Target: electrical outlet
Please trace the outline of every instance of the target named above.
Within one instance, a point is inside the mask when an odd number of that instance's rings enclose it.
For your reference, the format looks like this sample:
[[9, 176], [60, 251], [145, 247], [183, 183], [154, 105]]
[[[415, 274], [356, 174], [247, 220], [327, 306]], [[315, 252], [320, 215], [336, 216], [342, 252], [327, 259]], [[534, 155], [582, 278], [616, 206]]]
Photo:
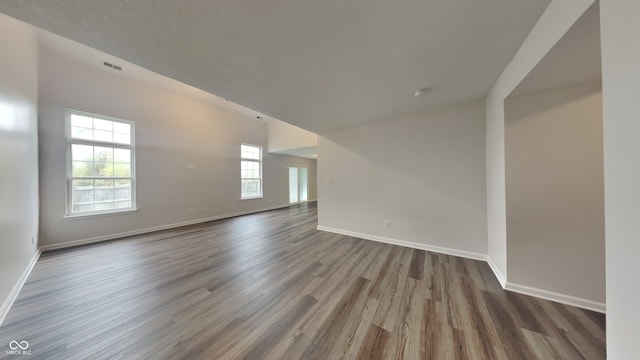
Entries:
[[386, 228], [390, 228], [391, 227], [391, 223], [390, 220], [385, 220], [385, 222], [384, 223]]
[[35, 236], [32, 235], [31, 240], [31, 244], [34, 244], [35, 240]]

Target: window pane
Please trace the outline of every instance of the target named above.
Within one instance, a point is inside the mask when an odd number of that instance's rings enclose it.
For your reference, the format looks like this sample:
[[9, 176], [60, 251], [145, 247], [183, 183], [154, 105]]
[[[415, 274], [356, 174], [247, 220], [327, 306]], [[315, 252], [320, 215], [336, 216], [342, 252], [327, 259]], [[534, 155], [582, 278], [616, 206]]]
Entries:
[[114, 151], [114, 161], [120, 163], [131, 163], [131, 151], [127, 149], [119, 149], [115, 148]]
[[77, 177], [87, 177], [95, 175], [94, 170], [94, 165], [93, 161], [72, 161], [72, 176]]
[[123, 208], [128, 208], [132, 206], [132, 180], [122, 180], [84, 179], [82, 180], [72, 180], [72, 211], [77, 212]]
[[116, 180], [114, 185], [114, 197], [115, 201], [119, 201], [121, 204], [127, 200], [129, 205], [132, 198], [132, 184], [131, 180]]
[[96, 146], [94, 149], [95, 155], [95, 160], [97, 161], [101, 161], [112, 162], [113, 160], [114, 149], [109, 147], [100, 147]]
[[128, 208], [132, 207], [131, 202], [130, 200], [115, 200], [113, 204], [114, 208]]
[[127, 144], [131, 144], [131, 136], [130, 134], [114, 133], [113, 134], [113, 141], [114, 143]]
[[93, 120], [91, 117], [83, 116], [75, 114], [71, 114], [70, 118], [71, 120], [71, 126], [76, 127], [90, 128], [89, 129], [93, 128]]
[[109, 132], [113, 132], [113, 122], [111, 121], [99, 119], [93, 119], [93, 121], [94, 129], [99, 130], [103, 130]]
[[73, 144], [72, 147], [72, 160], [85, 161], [93, 161], [93, 147], [94, 146]]
[[131, 164], [118, 163], [114, 163], [114, 177], [130, 177], [131, 175]]
[[97, 147], [97, 145], [94, 149], [95, 157], [95, 172], [96, 176], [101, 176], [112, 177], [114, 172], [113, 155], [114, 149], [105, 147]]
[[71, 130], [71, 137], [79, 139], [92, 140], [93, 138], [93, 131], [94, 130], [85, 128], [77, 127], [72, 127]]
[[113, 122], [113, 131], [119, 133], [123, 134], [127, 134], [127, 135], [131, 133], [131, 126], [132, 125], [123, 123], [117, 122]]
[[241, 197], [245, 198], [252, 197], [257, 197], [261, 196], [261, 187], [260, 185], [261, 181], [259, 180], [242, 180]]
[[93, 208], [94, 191], [93, 180], [72, 180], [72, 212], [85, 211], [92, 210]]
[[260, 163], [256, 161], [241, 161], [241, 177], [244, 178], [260, 178]]
[[94, 189], [95, 193], [94, 197], [96, 203], [101, 202], [109, 201], [113, 201], [114, 196], [113, 185], [113, 180], [96, 180]]
[[94, 139], [98, 141], [111, 142], [113, 142], [113, 133], [111, 132], [99, 130], [94, 130]]
[[260, 148], [256, 146], [245, 145], [241, 145], [241, 156], [242, 158], [258, 160], [260, 159]]

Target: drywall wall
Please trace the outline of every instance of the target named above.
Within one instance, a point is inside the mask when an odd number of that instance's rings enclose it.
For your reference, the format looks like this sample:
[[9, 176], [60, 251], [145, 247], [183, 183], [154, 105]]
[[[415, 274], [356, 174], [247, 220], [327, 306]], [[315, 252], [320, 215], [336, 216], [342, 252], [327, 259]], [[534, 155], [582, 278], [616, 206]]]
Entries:
[[0, 305], [0, 324], [19, 286], [25, 273], [37, 252], [38, 228], [38, 159], [37, 130], [37, 60], [38, 52], [36, 39], [31, 27], [0, 14], [0, 47], [2, 51], [0, 58]]
[[299, 149], [313, 147], [317, 146], [318, 138], [316, 134], [276, 119], [268, 119], [268, 152], [279, 152], [294, 149]]
[[638, 91], [640, 80], [640, 44], [637, 39], [640, 29], [637, 17], [640, 12], [640, 2], [633, 0], [600, 0], [603, 73], [603, 112], [604, 146], [606, 257], [607, 309], [607, 357], [612, 360], [635, 359], [640, 358], [640, 348], [638, 344], [638, 325], [640, 321], [640, 289], [638, 285], [638, 258], [640, 251], [640, 144], [638, 137], [640, 131]]
[[504, 101], [514, 89], [569, 29], [584, 12], [593, 4], [595, 0], [553, 0], [527, 37], [520, 48], [497, 80], [486, 99], [486, 150], [488, 241], [488, 252], [489, 262], [496, 275], [504, 285], [507, 280], [507, 249], [506, 216], [505, 159]]
[[[263, 179], [264, 197], [260, 199], [240, 200], [240, 143], [245, 142], [267, 148], [267, 124], [247, 115], [189, 98], [167, 90], [130, 79], [113, 70], [89, 66], [43, 49], [40, 58], [40, 84], [39, 99], [40, 111], [41, 231], [44, 248], [111, 237], [115, 234], [134, 233], [138, 231], [281, 206], [288, 204], [288, 165], [293, 164], [309, 166], [311, 179], [315, 179], [315, 161], [271, 154], [263, 151]], [[65, 159], [64, 116], [65, 108], [134, 121], [136, 129], [137, 212], [74, 218], [65, 218]], [[316, 198], [315, 181], [309, 184], [311, 200]]]
[[583, 300], [603, 309], [605, 298], [604, 208], [602, 133], [602, 105], [601, 82], [598, 80], [506, 99], [505, 105], [506, 195], [509, 286], [524, 286], [553, 293], [560, 297], [572, 296]]
[[[319, 228], [383, 241], [387, 241], [455, 253], [459, 255], [483, 258], [486, 253], [486, 220], [484, 154], [484, 107], [482, 102], [473, 102], [435, 111], [364, 125], [319, 135], [318, 185], [319, 197]], [[390, 227], [385, 226], [385, 220], [390, 220]]]

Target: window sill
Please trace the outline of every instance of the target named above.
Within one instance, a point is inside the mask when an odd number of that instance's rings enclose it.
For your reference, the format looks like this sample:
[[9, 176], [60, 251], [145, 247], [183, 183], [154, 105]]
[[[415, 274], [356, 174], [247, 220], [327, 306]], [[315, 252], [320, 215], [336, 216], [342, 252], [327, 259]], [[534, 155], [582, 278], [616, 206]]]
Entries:
[[92, 212], [72, 214], [68, 214], [64, 216], [64, 219], [72, 220], [77, 219], [83, 219], [95, 217], [111, 216], [116, 215], [121, 215], [130, 213], [137, 212], [138, 208], [129, 208], [125, 209], [119, 210], [100, 212]]
[[260, 199], [264, 197], [262, 196], [258, 196], [254, 197], [248, 197], [240, 198], [240, 200], [245, 200]]

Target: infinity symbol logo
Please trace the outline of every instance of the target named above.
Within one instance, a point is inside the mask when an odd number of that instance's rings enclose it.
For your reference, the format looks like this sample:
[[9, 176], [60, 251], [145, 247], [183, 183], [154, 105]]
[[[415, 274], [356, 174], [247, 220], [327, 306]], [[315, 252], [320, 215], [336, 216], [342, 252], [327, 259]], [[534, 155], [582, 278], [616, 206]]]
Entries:
[[15, 350], [19, 348], [22, 350], [26, 350], [29, 346], [29, 343], [26, 341], [20, 341], [22, 342], [15, 341], [11, 341], [9, 345], [10, 349]]

